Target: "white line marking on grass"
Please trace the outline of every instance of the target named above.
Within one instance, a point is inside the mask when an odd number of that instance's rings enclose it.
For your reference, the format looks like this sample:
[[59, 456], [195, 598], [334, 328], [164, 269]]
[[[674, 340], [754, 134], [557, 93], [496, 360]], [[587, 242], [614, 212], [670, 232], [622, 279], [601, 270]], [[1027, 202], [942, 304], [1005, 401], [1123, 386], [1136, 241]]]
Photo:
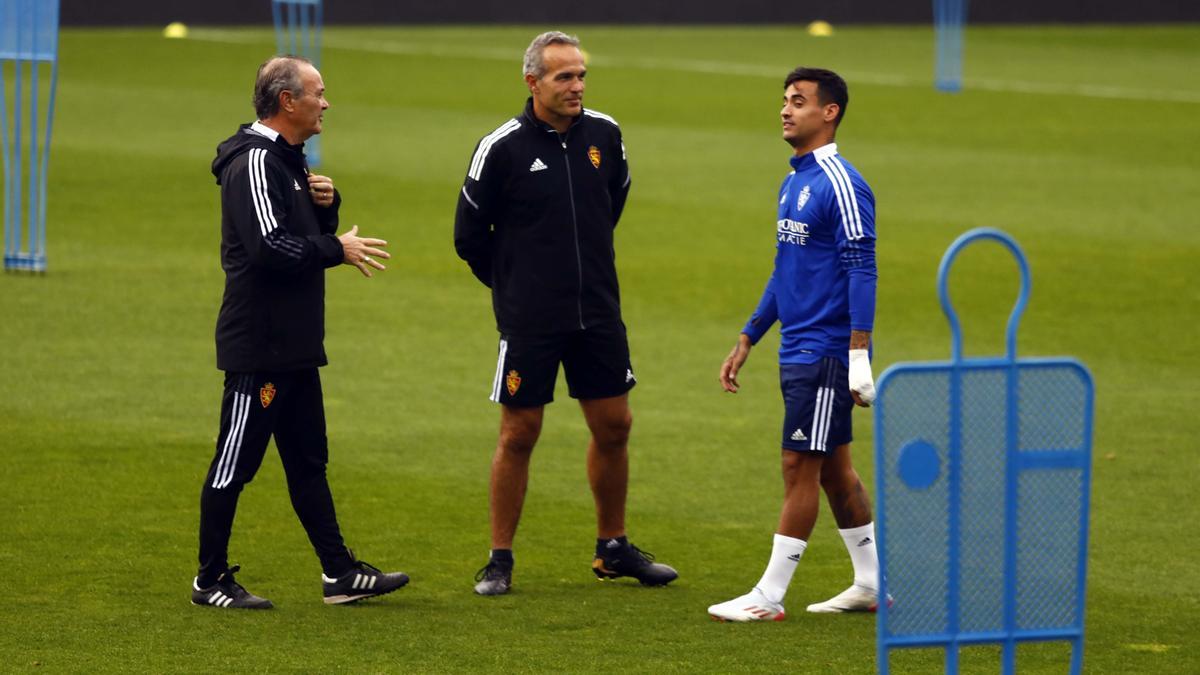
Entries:
[[[1184, 90], [1148, 90], [1108, 85], [1055, 83], [987, 78], [963, 77], [964, 90], [1045, 95], [1074, 96], [1088, 98], [1186, 103], [1200, 103], [1200, 91]], [[519, 49], [485, 48], [464, 49], [460, 46], [438, 46], [392, 42], [329, 39], [327, 35], [322, 49], [403, 55], [426, 56], [519, 62], [522, 54]], [[623, 58], [601, 57], [592, 59], [593, 63], [613, 67], [780, 79], [784, 71], [777, 67], [721, 61], [647, 58]], [[927, 87], [931, 81], [897, 74], [875, 72], [843, 71], [843, 77], [852, 82], [872, 85], [900, 87]], [[191, 32], [191, 39], [214, 42], [249, 44], [265, 41], [262, 33], [197, 29]]]

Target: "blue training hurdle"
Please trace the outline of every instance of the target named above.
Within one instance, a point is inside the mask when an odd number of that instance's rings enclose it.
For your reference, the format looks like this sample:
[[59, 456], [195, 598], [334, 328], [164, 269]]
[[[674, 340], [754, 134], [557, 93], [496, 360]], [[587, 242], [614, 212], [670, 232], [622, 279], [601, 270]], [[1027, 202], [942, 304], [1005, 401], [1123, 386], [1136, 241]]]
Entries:
[[[321, 64], [321, 50], [323, 26], [323, 0], [272, 0], [272, 11], [276, 40], [277, 55], [291, 54], [304, 57], [310, 61], [319, 69]], [[305, 144], [305, 152], [309, 165], [314, 167], [320, 164], [320, 149], [319, 136], [313, 136]]]
[[[1030, 272], [1024, 254], [1013, 239], [999, 230], [983, 228], [964, 233], [945, 252], [938, 274], [938, 293], [953, 336], [950, 362], [896, 364], [881, 375], [875, 413], [878, 548], [881, 597], [892, 596], [892, 603], [880, 603], [877, 621], [878, 672], [887, 675], [892, 649], [937, 646], [945, 649], [945, 672], [958, 673], [960, 645], [1000, 644], [1002, 673], [1015, 672], [1017, 643], [1029, 641], [1070, 641], [1070, 673], [1080, 673], [1082, 663], [1094, 389], [1087, 367], [1072, 358], [1016, 358], [1017, 329], [1030, 292]], [[1017, 260], [1021, 277], [1020, 293], [1007, 322], [1006, 353], [999, 357], [963, 358], [960, 323], [948, 297], [947, 280], [957, 254], [969, 244], [985, 240], [1001, 243]]]
[[962, 88], [963, 55], [964, 47], [964, 30], [969, 0], [933, 0], [935, 39], [935, 66], [934, 83], [936, 89], [947, 92], [959, 92]]
[[[59, 0], [0, 0], [0, 152], [3, 156], [4, 186], [3, 194], [5, 239], [4, 266], [6, 270], [44, 272], [47, 266], [46, 247], [46, 187], [54, 105], [57, 80], [59, 12]], [[49, 70], [49, 83], [41, 77], [44, 70]]]

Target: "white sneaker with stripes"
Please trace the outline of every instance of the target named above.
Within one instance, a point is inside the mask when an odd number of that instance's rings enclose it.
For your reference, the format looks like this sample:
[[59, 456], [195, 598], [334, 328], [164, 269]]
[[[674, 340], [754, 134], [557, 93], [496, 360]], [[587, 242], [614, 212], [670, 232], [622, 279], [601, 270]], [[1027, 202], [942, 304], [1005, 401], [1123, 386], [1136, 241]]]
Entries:
[[[809, 605], [806, 610], [811, 613], [872, 612], [876, 612], [878, 605], [878, 591], [853, 584], [844, 591], [826, 601]], [[889, 594], [888, 601], [890, 608], [892, 600]]]
[[732, 600], [708, 607], [708, 612], [711, 617], [719, 621], [742, 622], [765, 621], [782, 621], [786, 618], [783, 604], [769, 601], [756, 586], [751, 592]]
[[349, 572], [335, 579], [322, 574], [324, 598], [325, 604], [343, 604], [390, 593], [409, 583], [409, 577], [402, 572], [386, 573], [363, 561], [355, 561], [354, 566]]

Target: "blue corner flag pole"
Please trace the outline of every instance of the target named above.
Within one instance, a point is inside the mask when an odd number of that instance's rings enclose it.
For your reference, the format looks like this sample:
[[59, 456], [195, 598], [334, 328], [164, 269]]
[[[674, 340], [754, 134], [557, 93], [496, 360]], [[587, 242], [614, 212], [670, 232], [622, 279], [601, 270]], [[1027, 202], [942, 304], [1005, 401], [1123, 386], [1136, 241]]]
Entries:
[[[936, 646], [945, 649], [945, 673], [958, 673], [960, 646], [1001, 644], [1001, 671], [1014, 674], [1018, 642], [1063, 640], [1071, 643], [1070, 673], [1080, 674], [1082, 665], [1094, 391], [1092, 377], [1084, 365], [1072, 358], [1017, 358], [1017, 329], [1030, 294], [1031, 274], [1022, 250], [1007, 233], [982, 227], [960, 236], [945, 253], [938, 274], [938, 294], [952, 333], [951, 361], [892, 365], [880, 378], [875, 413], [877, 504], [877, 545], [880, 563], [880, 602], [877, 620], [878, 672], [887, 675], [891, 649]], [[964, 358], [960, 324], [949, 298], [946, 280], [959, 251], [977, 241], [998, 242], [1017, 259], [1021, 277], [1020, 294], [1007, 322], [1005, 355], [985, 358]]]
[[963, 34], [967, 11], [968, 0], [933, 0], [935, 39], [936, 47], [934, 84], [937, 89], [946, 92], [959, 92], [962, 88], [963, 52]]
[[[320, 68], [323, 21], [323, 0], [271, 0], [276, 42], [277, 53], [301, 56], [312, 62], [315, 67]], [[309, 166], [320, 165], [320, 151], [319, 136], [313, 136], [305, 143], [305, 152]]]
[[3, 194], [5, 239], [4, 270], [43, 272], [47, 269], [46, 246], [46, 194], [48, 165], [57, 76], [57, 55], [59, 24], [59, 0], [0, 0], [0, 152], [3, 156], [4, 186]]

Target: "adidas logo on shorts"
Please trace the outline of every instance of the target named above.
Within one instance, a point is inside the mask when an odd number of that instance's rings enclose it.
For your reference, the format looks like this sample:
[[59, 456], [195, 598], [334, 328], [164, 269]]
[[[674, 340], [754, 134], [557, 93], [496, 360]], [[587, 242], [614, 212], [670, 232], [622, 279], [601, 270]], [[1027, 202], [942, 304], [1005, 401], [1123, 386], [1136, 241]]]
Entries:
[[794, 441], [804, 441], [808, 440], [808, 439], [801, 428], [797, 428], [793, 434], [791, 435], [790, 439]]

